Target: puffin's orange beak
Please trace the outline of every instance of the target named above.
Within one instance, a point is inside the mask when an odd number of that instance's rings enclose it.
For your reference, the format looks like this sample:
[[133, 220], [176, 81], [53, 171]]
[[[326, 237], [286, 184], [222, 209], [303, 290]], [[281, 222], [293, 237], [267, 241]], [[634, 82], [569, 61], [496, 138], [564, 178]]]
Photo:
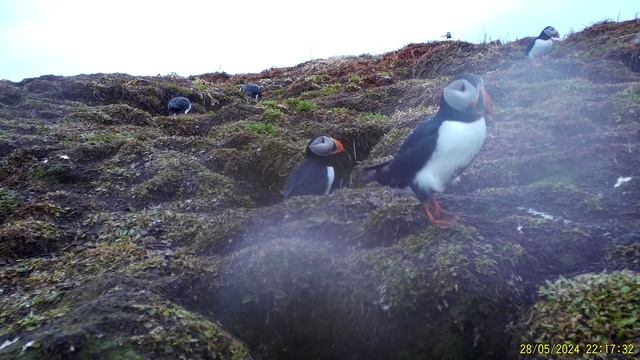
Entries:
[[345, 149], [343, 145], [339, 140], [335, 139], [333, 139], [334, 142], [336, 146], [336, 150], [330, 154], [335, 154], [340, 153], [345, 151]]
[[495, 116], [495, 109], [491, 97], [487, 91], [486, 91], [483, 86], [482, 91], [484, 102], [485, 113], [491, 116]]

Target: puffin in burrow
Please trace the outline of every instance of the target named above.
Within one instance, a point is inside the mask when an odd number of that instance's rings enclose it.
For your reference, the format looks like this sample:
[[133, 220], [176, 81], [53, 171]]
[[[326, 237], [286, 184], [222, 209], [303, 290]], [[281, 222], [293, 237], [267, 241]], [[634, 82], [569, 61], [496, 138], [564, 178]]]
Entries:
[[343, 144], [338, 140], [326, 135], [322, 135], [312, 138], [306, 148], [306, 159], [291, 173], [287, 179], [282, 193], [285, 198], [302, 195], [326, 195], [330, 192], [335, 179], [335, 173], [333, 165], [332, 167], [331, 155], [338, 154], [345, 151]]
[[531, 40], [525, 50], [525, 55], [530, 59], [535, 60], [551, 52], [553, 45], [554, 39], [558, 39], [560, 35], [556, 29], [551, 26], [547, 26], [541, 31], [540, 35], [536, 38]]
[[493, 107], [491, 99], [485, 89], [483, 79], [476, 75], [465, 73], [456, 77], [444, 88], [438, 112], [432, 117], [421, 122], [404, 141], [392, 160], [363, 169], [362, 179], [364, 183], [376, 181], [382, 185], [404, 190], [411, 190], [420, 202], [429, 222], [438, 226], [445, 226], [448, 222], [441, 219], [442, 209], [434, 194], [444, 191], [447, 184], [469, 166], [482, 147], [486, 137], [486, 129], [485, 114], [493, 115]]
[[256, 84], [250, 83], [251, 84], [246, 84], [241, 86], [240, 88], [240, 92], [244, 93], [248, 98], [255, 102], [258, 102], [262, 95], [262, 87]]
[[175, 97], [171, 99], [168, 103], [168, 110], [171, 115], [183, 114], [187, 114], [191, 109], [191, 103], [189, 99], [185, 97], [179, 96], [180, 97]]

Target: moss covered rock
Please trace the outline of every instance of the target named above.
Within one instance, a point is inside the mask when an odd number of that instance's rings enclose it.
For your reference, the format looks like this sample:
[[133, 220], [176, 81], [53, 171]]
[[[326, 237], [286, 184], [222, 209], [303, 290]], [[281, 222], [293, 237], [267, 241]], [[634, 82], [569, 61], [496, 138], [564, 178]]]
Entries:
[[[525, 341], [555, 344], [569, 343], [583, 345], [582, 352], [577, 358], [591, 358], [592, 356], [584, 353], [586, 344], [637, 344], [640, 339], [640, 324], [637, 316], [640, 311], [640, 274], [630, 271], [593, 274], [585, 274], [570, 278], [562, 277], [540, 288], [539, 293], [540, 298], [533, 308], [530, 322], [526, 325], [528, 329], [524, 334]], [[597, 358], [607, 358], [607, 354], [600, 354]], [[636, 349], [632, 354], [638, 354]]]

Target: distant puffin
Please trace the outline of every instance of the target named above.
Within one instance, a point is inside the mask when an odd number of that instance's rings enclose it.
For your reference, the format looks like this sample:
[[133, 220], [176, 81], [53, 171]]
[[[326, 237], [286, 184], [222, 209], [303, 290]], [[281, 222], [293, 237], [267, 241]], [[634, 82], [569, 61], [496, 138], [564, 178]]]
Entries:
[[639, 49], [640, 47], [640, 33], [636, 33], [633, 38], [631, 42], [630, 46], [632, 50]]
[[441, 36], [447, 39], [445, 40], [449, 40], [453, 38], [452, 37], [451, 31], [450, 33], [449, 31], [445, 34]]
[[526, 56], [530, 59], [535, 60], [551, 52], [553, 45], [553, 38], [559, 38], [559, 34], [556, 29], [551, 26], [546, 26], [542, 31], [538, 37], [530, 41], [525, 51]]
[[255, 102], [258, 102], [262, 95], [262, 89], [259, 85], [253, 84], [245, 84], [240, 87], [240, 91], [244, 93], [244, 94]]
[[187, 114], [191, 109], [191, 104], [190, 100], [185, 97], [173, 97], [168, 103], [168, 110], [171, 115], [183, 114]]
[[405, 140], [392, 160], [364, 169], [362, 178], [364, 182], [376, 181], [382, 185], [398, 189], [411, 190], [419, 200], [430, 223], [440, 227], [449, 223], [440, 219], [442, 208], [435, 197], [434, 192], [443, 192], [447, 184], [464, 170], [472, 161], [479, 152], [485, 140], [486, 132], [485, 114], [493, 115], [493, 107], [491, 99], [484, 87], [483, 79], [473, 74], [461, 74], [444, 88], [439, 110], [434, 117], [422, 121]]
[[307, 146], [306, 151], [306, 158], [301, 165], [296, 168], [288, 177], [283, 190], [283, 194], [285, 198], [302, 195], [328, 195], [335, 179], [335, 174], [334, 169], [331, 163], [330, 155], [338, 154], [345, 151], [342, 142], [327, 135], [320, 135], [312, 139]]

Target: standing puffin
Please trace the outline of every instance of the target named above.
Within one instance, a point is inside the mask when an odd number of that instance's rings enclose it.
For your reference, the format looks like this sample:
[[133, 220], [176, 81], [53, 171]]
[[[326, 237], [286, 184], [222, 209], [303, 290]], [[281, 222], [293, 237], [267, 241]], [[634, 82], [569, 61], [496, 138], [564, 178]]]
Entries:
[[525, 51], [526, 56], [530, 59], [535, 60], [551, 52], [554, 38], [559, 38], [559, 34], [557, 30], [551, 26], [546, 26], [542, 31], [538, 37], [530, 41]]
[[331, 164], [330, 155], [338, 154], [345, 151], [342, 143], [338, 140], [326, 135], [320, 135], [312, 139], [307, 146], [306, 151], [306, 158], [303, 163], [296, 168], [288, 177], [283, 190], [283, 194], [285, 198], [302, 195], [328, 195], [331, 189], [335, 178], [334, 168]]
[[258, 102], [262, 95], [262, 89], [259, 85], [253, 84], [245, 84], [240, 87], [240, 91], [242, 92], [249, 98], [255, 102]]
[[434, 117], [422, 121], [405, 140], [392, 160], [364, 169], [362, 178], [365, 183], [372, 181], [394, 188], [411, 190], [419, 200], [430, 223], [439, 226], [448, 225], [446, 221], [440, 219], [442, 209], [433, 192], [444, 192], [447, 183], [461, 173], [472, 161], [479, 152], [485, 140], [486, 132], [485, 114], [493, 114], [493, 106], [489, 95], [484, 88], [483, 80], [479, 76], [472, 74], [461, 74], [444, 88], [439, 110]]
[[185, 97], [174, 97], [169, 101], [168, 106], [168, 110], [171, 115], [186, 114], [190, 111], [191, 107], [191, 102]]

